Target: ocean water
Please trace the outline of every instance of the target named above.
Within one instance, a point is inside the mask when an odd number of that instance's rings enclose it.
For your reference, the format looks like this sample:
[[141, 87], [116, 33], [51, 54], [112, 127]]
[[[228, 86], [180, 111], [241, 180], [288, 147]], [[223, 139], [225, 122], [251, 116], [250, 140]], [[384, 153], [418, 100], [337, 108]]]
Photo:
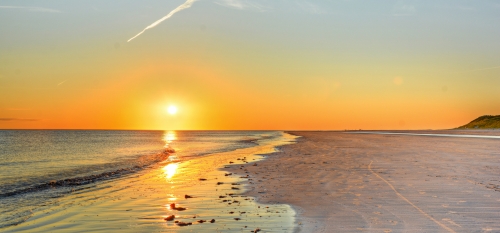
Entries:
[[282, 132], [274, 131], [111, 131], [89, 130], [0, 130], [0, 229], [15, 225], [21, 224], [29, 219], [36, 212], [44, 208], [48, 208], [61, 197], [67, 196], [104, 182], [108, 185], [113, 186], [113, 180], [124, 179], [134, 174], [151, 168], [158, 164], [170, 160], [178, 162], [187, 161], [216, 153], [226, 152], [256, 146], [258, 140], [272, 140], [282, 137]]

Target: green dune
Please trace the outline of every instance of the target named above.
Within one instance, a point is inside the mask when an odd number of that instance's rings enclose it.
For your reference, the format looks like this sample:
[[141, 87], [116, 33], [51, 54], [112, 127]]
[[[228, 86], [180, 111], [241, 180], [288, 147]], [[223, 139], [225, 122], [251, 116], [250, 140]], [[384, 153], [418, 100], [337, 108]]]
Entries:
[[479, 117], [476, 119], [465, 125], [459, 127], [456, 129], [485, 129], [500, 128], [500, 115], [495, 115], [497, 116], [491, 115], [486, 115]]

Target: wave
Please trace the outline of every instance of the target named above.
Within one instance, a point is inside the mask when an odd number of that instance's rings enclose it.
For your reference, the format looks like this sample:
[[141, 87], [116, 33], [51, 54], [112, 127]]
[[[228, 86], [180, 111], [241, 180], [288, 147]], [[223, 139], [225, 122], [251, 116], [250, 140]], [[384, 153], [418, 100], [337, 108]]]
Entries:
[[[225, 141], [222, 146], [210, 147], [187, 148], [187, 151], [178, 153], [171, 147], [165, 148], [161, 152], [144, 155], [133, 158], [123, 159], [111, 163], [97, 164], [80, 166], [77, 168], [67, 168], [56, 173], [46, 174], [42, 176], [30, 177], [15, 180], [15, 183], [0, 185], [0, 198], [15, 196], [20, 194], [39, 191], [52, 188], [81, 186], [105, 180], [114, 179], [133, 173], [135, 173], [151, 165], [167, 160], [170, 156], [175, 154], [175, 158], [179, 157], [182, 160], [189, 159], [212, 154], [226, 152], [249, 147], [257, 146], [260, 140], [272, 139], [279, 135], [267, 132], [262, 134], [244, 136], [236, 140]], [[183, 143], [205, 144], [204, 141], [195, 142], [191, 139]], [[213, 143], [221, 138], [209, 139], [206, 143]]]
[[[57, 198], [68, 195], [75, 195], [76, 199], [80, 193], [91, 193], [105, 186], [113, 186], [115, 181], [130, 178], [133, 174], [162, 165], [166, 163], [183, 161], [202, 156], [231, 151], [260, 145], [261, 140], [267, 140], [282, 136], [280, 132], [261, 131], [249, 132], [230, 131], [216, 132], [182, 132], [177, 132], [177, 137], [173, 142], [166, 145], [176, 149], [164, 148], [165, 144], [155, 144], [156, 139], [163, 135], [156, 132], [149, 133], [139, 132], [119, 132], [85, 131], [67, 132], [54, 132], [63, 135], [59, 137], [69, 137], [68, 142], [58, 142], [61, 148], [70, 148], [56, 153], [42, 153], [38, 156], [31, 157], [27, 156], [17, 159], [2, 161], [10, 166], [19, 168], [15, 174], [3, 173], [9, 178], [0, 183], [0, 231], [6, 227], [23, 223], [33, 216], [33, 209], [37, 212], [60, 205]], [[59, 167], [51, 172], [29, 172], [38, 167], [25, 165], [50, 162]], [[32, 143], [34, 147], [29, 147], [26, 151], [34, 150], [43, 151], [39, 146], [48, 144], [43, 141]], [[30, 138], [33, 132], [26, 131], [26, 138]], [[92, 142], [97, 136], [102, 143]], [[27, 140], [17, 145], [23, 145], [32, 141]], [[54, 150], [49, 146], [45, 146], [45, 150]], [[80, 142], [81, 137], [88, 141]], [[34, 133], [48, 133], [43, 131]], [[54, 154], [59, 156], [49, 157]]]
[[[0, 198], [13, 196], [26, 193], [39, 191], [51, 188], [64, 187], [71, 187], [85, 185], [100, 181], [122, 177], [122, 176], [137, 172], [156, 163], [167, 160], [175, 151], [172, 149], [166, 149], [160, 153], [152, 155], [141, 156], [140, 158], [133, 161], [125, 161], [114, 164], [108, 164], [96, 166], [89, 166], [83, 169], [86, 170], [91, 170], [101, 172], [97, 174], [85, 175], [70, 178], [55, 180], [51, 180], [47, 182], [38, 182], [37, 184], [26, 187], [11, 187], [10, 189], [2, 187], [2, 190], [7, 190], [4, 192], [0, 192]], [[76, 173], [85, 173], [80, 169], [72, 171]], [[108, 167], [107, 170], [98, 169], [104, 167]], [[128, 166], [124, 167], [124, 164], [130, 164]], [[56, 177], [59, 175], [52, 175], [52, 177]], [[67, 170], [64, 174], [70, 173]], [[129, 166], [132, 162], [133, 166]], [[112, 167], [110, 172], [109, 167]]]

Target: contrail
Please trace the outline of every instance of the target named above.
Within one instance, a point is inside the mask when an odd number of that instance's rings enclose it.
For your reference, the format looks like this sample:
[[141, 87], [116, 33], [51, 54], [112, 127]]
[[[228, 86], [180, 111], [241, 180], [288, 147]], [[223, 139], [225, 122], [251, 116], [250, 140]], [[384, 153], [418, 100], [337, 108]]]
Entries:
[[167, 15], [148, 26], [139, 33], [133, 37], [128, 40], [127, 42], [129, 42], [137, 37], [143, 33], [148, 29], [150, 29], [156, 26], [165, 20], [169, 18], [179, 11], [189, 8], [196, 0], [187, 0], [187, 1], [173, 10]]
[[61, 85], [67, 81], [69, 80], [65, 80], [63, 81], [58, 84], [57, 85], [57, 86]]

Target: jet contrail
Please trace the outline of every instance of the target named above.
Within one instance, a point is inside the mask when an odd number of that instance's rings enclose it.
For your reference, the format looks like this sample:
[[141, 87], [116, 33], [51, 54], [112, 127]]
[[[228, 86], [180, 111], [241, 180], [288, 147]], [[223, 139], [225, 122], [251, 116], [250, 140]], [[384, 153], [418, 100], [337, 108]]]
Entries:
[[57, 84], [57, 86], [61, 85], [67, 81], [69, 80], [65, 80]]
[[191, 7], [191, 5], [197, 0], [187, 0], [187, 1], [173, 10], [167, 15], [148, 26], [139, 33], [133, 37], [128, 40], [127, 42], [129, 42], [137, 37], [143, 33], [148, 29], [152, 28], [156, 26], [165, 20], [169, 18], [176, 13], [184, 9]]

